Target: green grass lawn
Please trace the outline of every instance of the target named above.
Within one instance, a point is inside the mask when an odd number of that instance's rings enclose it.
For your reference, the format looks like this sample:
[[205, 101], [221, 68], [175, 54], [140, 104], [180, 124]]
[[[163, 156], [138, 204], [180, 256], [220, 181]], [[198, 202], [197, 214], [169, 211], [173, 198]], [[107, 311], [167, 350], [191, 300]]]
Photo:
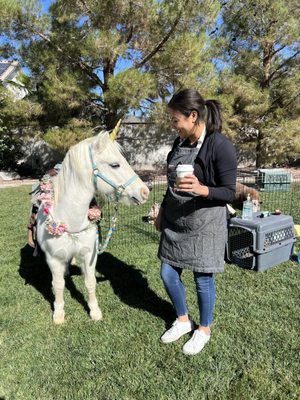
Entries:
[[[86, 400], [90, 399], [117, 400], [173, 400], [226, 399], [247, 400], [300, 399], [300, 265], [293, 261], [286, 262], [263, 273], [244, 270], [233, 265], [227, 265], [223, 274], [216, 275], [217, 300], [211, 341], [199, 355], [190, 358], [182, 354], [181, 348], [187, 338], [181, 338], [178, 342], [167, 345], [160, 343], [159, 337], [174, 318], [174, 313], [159, 278], [159, 261], [156, 257], [157, 243], [152, 231], [148, 231], [149, 243], [134, 241], [129, 245], [110, 245], [108, 251], [99, 257], [97, 268], [97, 295], [104, 317], [102, 322], [95, 323], [89, 319], [83, 280], [78, 267], [72, 267], [65, 294], [66, 323], [62, 326], [52, 325], [52, 303], [51, 276], [42, 258], [32, 258], [31, 251], [26, 245], [26, 227], [29, 211], [28, 187], [0, 189], [1, 252], [0, 281], [1, 310], [0, 315], [0, 400]], [[191, 316], [198, 322], [197, 305], [192, 274], [183, 273]], [[143, 235], [145, 226], [137, 219], [135, 229]]]

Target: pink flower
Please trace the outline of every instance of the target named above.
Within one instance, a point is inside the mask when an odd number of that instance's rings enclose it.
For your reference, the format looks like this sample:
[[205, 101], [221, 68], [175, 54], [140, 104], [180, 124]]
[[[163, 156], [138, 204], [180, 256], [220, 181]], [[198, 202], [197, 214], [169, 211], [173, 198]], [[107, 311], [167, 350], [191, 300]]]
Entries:
[[88, 210], [88, 218], [92, 221], [99, 221], [101, 218], [101, 211], [99, 207], [98, 206], [94, 206]]
[[41, 193], [38, 197], [38, 200], [42, 202], [43, 202], [47, 201], [52, 202], [52, 197], [50, 193], [43, 193], [45, 192]]
[[52, 189], [53, 191], [52, 182], [48, 182], [46, 183], [41, 183], [40, 185], [40, 189], [44, 192], [52, 191]]
[[61, 235], [66, 232], [67, 232], [67, 225], [63, 223], [56, 223], [53, 221], [49, 221], [48, 226], [48, 233], [52, 235]]

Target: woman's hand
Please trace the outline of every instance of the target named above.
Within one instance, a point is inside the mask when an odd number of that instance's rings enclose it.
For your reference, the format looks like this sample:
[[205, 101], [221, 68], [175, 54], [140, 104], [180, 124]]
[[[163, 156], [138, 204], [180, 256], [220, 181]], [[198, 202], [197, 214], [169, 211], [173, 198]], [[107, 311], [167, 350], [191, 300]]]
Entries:
[[207, 186], [205, 186], [201, 183], [199, 181], [195, 175], [188, 175], [184, 177], [176, 179], [176, 185], [175, 190], [181, 191], [184, 192], [188, 192], [196, 194], [203, 197], [207, 197], [209, 193], [209, 190]]
[[154, 224], [157, 231], [161, 232], [161, 224], [164, 211], [164, 208], [160, 207], [158, 214], [155, 220], [154, 219]]

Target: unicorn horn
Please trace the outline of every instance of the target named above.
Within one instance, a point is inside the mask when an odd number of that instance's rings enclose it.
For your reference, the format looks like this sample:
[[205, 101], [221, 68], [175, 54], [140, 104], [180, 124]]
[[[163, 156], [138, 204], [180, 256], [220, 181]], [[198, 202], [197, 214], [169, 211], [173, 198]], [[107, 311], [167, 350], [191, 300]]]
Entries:
[[116, 139], [122, 119], [119, 119], [119, 120], [116, 125], [111, 134], [110, 133], [110, 138], [113, 142]]

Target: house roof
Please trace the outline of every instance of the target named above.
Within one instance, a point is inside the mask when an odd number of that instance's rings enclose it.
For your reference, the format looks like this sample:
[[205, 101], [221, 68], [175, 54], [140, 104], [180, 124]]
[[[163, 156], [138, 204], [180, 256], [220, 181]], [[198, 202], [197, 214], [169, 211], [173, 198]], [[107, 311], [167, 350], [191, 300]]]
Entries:
[[1, 60], [0, 63], [0, 79], [1, 81], [8, 80], [12, 80], [15, 76], [20, 68], [19, 62], [17, 61]]

